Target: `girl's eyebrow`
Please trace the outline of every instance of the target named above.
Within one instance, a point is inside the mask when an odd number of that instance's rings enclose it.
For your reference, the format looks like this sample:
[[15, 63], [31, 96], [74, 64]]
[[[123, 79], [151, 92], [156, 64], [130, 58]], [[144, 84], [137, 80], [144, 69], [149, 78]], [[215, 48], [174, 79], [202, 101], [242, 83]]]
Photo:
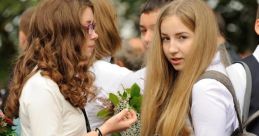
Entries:
[[[186, 32], [176, 32], [178, 33], [173, 34], [177, 36], [179, 35], [186, 34], [190, 34]], [[169, 35], [161, 32], [161, 36], [167, 36]]]
[[188, 34], [187, 32], [186, 32], [179, 32], [175, 34], [175, 35], [179, 36], [177, 35]]
[[167, 34], [163, 33], [161, 33], [161, 36], [169, 36]]

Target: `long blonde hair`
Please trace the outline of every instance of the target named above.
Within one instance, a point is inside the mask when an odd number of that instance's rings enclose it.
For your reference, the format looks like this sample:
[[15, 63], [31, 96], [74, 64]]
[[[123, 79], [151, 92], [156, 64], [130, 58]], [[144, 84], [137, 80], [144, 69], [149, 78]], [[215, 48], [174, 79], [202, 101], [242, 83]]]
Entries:
[[[147, 65], [147, 74], [145, 84], [144, 98], [142, 103], [141, 122], [141, 136], [150, 136], [157, 133], [161, 136], [167, 136], [190, 135], [187, 129], [186, 120], [188, 116], [189, 108], [189, 102], [191, 95], [192, 87], [200, 75], [204, 72], [211, 62], [217, 50], [217, 37], [218, 29], [213, 12], [211, 10], [205, 3], [200, 0], [174, 0], [162, 10], [156, 26], [153, 44], [149, 51]], [[160, 28], [163, 20], [174, 15], [179, 17], [184, 24], [191, 30], [194, 32], [194, 39], [190, 55], [186, 56], [184, 69], [179, 72], [177, 72], [167, 60], [163, 52], [160, 34], [161, 32]]]
[[93, 2], [95, 14], [94, 15], [96, 22], [96, 33], [97, 31], [99, 37], [98, 38], [96, 41], [97, 46], [96, 47], [96, 59], [99, 60], [105, 57], [113, 56], [117, 50], [121, 47], [121, 40], [117, 26], [117, 18], [115, 9], [112, 4], [110, 0], [91, 0], [92, 4]]

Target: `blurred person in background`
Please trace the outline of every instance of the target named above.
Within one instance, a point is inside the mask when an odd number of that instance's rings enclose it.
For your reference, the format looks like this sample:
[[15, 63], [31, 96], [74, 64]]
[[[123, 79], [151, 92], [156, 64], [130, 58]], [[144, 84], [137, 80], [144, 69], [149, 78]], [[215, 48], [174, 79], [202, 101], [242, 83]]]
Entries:
[[91, 0], [94, 6], [94, 17], [96, 21], [96, 31], [98, 34], [98, 38], [96, 41], [96, 51], [95, 49], [96, 54], [95, 59], [92, 66], [89, 70], [95, 74], [94, 86], [97, 88], [97, 92], [95, 93], [96, 97], [85, 106], [85, 109], [88, 116], [90, 125], [92, 129], [96, 128], [102, 125], [105, 120], [99, 117], [97, 117], [97, 113], [105, 107], [110, 106], [107, 99], [110, 93], [117, 92], [116, 88], [123, 77], [127, 75], [133, 71], [126, 69], [128, 68], [121, 67], [115, 64], [111, 64], [111, 61], [115, 54], [121, 47], [121, 40], [118, 29], [117, 18], [116, 12], [110, 0]]
[[[18, 37], [19, 41], [18, 50], [19, 54], [23, 52], [27, 44], [27, 36], [29, 32], [29, 28], [30, 22], [34, 9], [33, 7], [27, 9], [21, 14], [19, 24], [19, 33]], [[5, 102], [5, 100], [8, 94], [7, 94], [8, 92], [4, 89], [3, 88], [0, 92], [0, 101], [2, 101], [2, 103], [0, 103], [1, 107], [2, 110], [3, 108], [3, 106]], [[10, 76], [12, 76], [11, 74]]]
[[133, 71], [136, 71], [142, 68], [144, 60], [144, 48], [142, 43], [140, 39], [138, 38], [130, 38], [132, 39], [124, 40], [123, 43], [122, 48], [116, 53], [114, 59], [114, 63], [122, 67], [125, 67]]
[[229, 42], [228, 42], [224, 36], [225, 36], [226, 27], [224, 26], [226, 25], [224, 19], [220, 13], [215, 11], [214, 11], [220, 32], [218, 36], [218, 44], [223, 45], [226, 47], [228, 53], [232, 63], [238, 61], [242, 60], [241, 59], [237, 52], [237, 51], [234, 46], [235, 45], [233, 45]]
[[150, 47], [152, 43], [150, 42], [153, 40], [154, 30], [155, 24], [156, 26], [157, 19], [159, 15], [161, 8], [172, 0], [147, 0], [145, 4], [144, 4], [140, 13], [139, 28], [141, 36], [141, 39], [146, 50]]
[[21, 17], [20, 15], [19, 30], [19, 51], [23, 51], [25, 48], [28, 42], [27, 41], [27, 37], [29, 33], [29, 27], [31, 19], [32, 16], [34, 11], [34, 7], [32, 7], [27, 9], [22, 13]]
[[[152, 45], [152, 43], [154, 32], [154, 30], [157, 20], [158, 17], [162, 8], [173, 0], [147, 0], [143, 5], [140, 14], [139, 28], [141, 35], [141, 40], [143, 43], [145, 49], [144, 53], [146, 54], [148, 51], [148, 47], [149, 49]], [[122, 79], [119, 85], [117, 90], [123, 90], [123, 88], [127, 88], [131, 87], [134, 83], [138, 84], [141, 89], [142, 93], [144, 89], [144, 86], [145, 74], [146, 68], [145, 67], [133, 73], [128, 75]], [[150, 58], [145, 58], [143, 65], [144, 67], [145, 65], [145, 61]]]

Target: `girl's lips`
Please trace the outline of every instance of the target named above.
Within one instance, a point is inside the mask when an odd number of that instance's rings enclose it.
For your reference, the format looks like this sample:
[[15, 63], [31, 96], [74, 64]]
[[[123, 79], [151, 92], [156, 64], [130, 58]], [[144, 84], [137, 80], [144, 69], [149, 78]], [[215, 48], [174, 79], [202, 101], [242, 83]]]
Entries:
[[89, 46], [87, 47], [89, 48], [95, 48], [95, 46], [93, 45]]
[[173, 58], [172, 57], [171, 62], [173, 65], [178, 65], [182, 62], [182, 58]]

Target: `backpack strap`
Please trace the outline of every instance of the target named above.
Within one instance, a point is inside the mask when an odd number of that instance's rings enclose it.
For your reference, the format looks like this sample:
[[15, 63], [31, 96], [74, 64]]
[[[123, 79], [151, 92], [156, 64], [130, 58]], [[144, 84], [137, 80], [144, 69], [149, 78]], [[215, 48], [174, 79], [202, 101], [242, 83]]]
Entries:
[[243, 128], [246, 128], [247, 126], [248, 125], [257, 118], [259, 117], [259, 110], [257, 111], [248, 117], [247, 121], [246, 119], [245, 122], [243, 124]]
[[234, 106], [239, 125], [238, 129], [235, 130], [233, 134], [241, 133], [243, 132], [242, 121], [241, 123], [240, 112], [240, 107], [238, 102], [236, 96], [232, 83], [229, 78], [225, 75], [219, 72], [214, 70], [209, 70], [211, 71], [207, 71], [202, 75], [201, 76], [198, 80], [198, 81], [202, 79], [211, 78], [209, 79], [214, 79], [221, 83], [228, 89], [231, 94], [233, 98]]
[[250, 70], [248, 66], [245, 62], [241, 61], [238, 61], [234, 63], [238, 63], [240, 64], [244, 67], [246, 74], [246, 88], [244, 98], [244, 103], [242, 111], [243, 111], [242, 121], [244, 122], [245, 121], [247, 122], [249, 114], [250, 101], [251, 97], [252, 87], [252, 79]]
[[[251, 97], [252, 89], [252, 81], [251, 72], [248, 66], [245, 62], [241, 61], [238, 61], [234, 63], [238, 63], [242, 64], [245, 70], [246, 74], [246, 87], [244, 99], [243, 116], [243, 120], [242, 118], [243, 124], [243, 128], [246, 128], [247, 126], [248, 125], [257, 118], [259, 117], [259, 110], [254, 113], [253, 114], [249, 116], [249, 110]], [[246, 129], [245, 130], [246, 132]]]

